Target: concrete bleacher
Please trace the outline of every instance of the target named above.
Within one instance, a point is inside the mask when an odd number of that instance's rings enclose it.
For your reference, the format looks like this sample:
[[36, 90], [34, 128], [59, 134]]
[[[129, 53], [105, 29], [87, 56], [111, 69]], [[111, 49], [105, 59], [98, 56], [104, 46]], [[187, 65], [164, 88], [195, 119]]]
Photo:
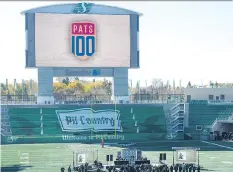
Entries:
[[8, 109], [7, 106], [1, 106], [0, 110], [1, 108], [1, 135], [4, 136], [11, 136], [12, 134], [10, 124], [10, 118], [8, 113]]
[[226, 118], [230, 116], [233, 108], [233, 105], [228, 105], [230, 104], [224, 105], [225, 104], [220, 105], [206, 104], [191, 104], [190, 102], [189, 109], [189, 124], [192, 125], [212, 125], [215, 120], [219, 118]]
[[[120, 111], [120, 119], [123, 132], [118, 134], [125, 135], [125, 140], [140, 140], [146, 137], [150, 140], [163, 138], [166, 134], [166, 129], [165, 116], [162, 105], [155, 105], [123, 104], [119, 105], [109, 104], [97, 104], [93, 105], [52, 105], [44, 107], [36, 106], [29, 106], [19, 107], [9, 106], [10, 125], [13, 136], [32, 136], [35, 138], [43, 138], [43, 136], [47, 136], [47, 142], [49, 142], [49, 137], [60, 136], [65, 134], [74, 135], [90, 135], [90, 131], [82, 132], [68, 132], [62, 131], [56, 112], [56, 110], [70, 110], [84, 108], [90, 108], [96, 110], [94, 111], [109, 109], [116, 110]], [[112, 132], [99, 132], [95, 134], [114, 134], [113, 130]]]
[[[228, 119], [231, 115], [233, 111], [233, 104], [208, 104], [208, 102], [207, 101], [203, 101], [197, 102], [199, 101], [194, 101], [189, 103], [189, 125], [190, 126], [185, 129], [185, 133], [192, 133], [193, 135], [202, 133], [203, 135], [203, 129], [208, 134], [213, 123], [218, 119]], [[196, 126], [202, 126], [202, 130], [201, 131], [197, 131], [196, 128]]]

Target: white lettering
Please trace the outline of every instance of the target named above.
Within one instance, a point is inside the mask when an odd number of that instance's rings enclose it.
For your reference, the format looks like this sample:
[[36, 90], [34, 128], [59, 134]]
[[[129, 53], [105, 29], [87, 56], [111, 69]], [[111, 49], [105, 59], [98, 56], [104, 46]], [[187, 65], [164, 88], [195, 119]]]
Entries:
[[78, 25], [73, 25], [73, 32], [76, 32], [77, 28], [78, 30], [77, 26]]
[[62, 140], [66, 141], [67, 140], [71, 141], [80, 140], [80, 141], [83, 140], [102, 140], [102, 138], [105, 140], [124, 140], [124, 135], [103, 135], [87, 136], [80, 136], [66, 135], [62, 135]]

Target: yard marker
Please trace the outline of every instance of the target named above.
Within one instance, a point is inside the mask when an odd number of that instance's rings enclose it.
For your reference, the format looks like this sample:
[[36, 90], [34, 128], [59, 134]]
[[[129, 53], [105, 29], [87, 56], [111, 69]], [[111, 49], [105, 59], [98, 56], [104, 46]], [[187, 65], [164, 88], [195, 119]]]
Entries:
[[93, 134], [93, 128], [94, 130], [93, 122], [94, 118], [93, 120], [93, 114], [92, 101], [91, 102], [91, 120], [92, 118], [91, 123], [92, 127], [91, 128], [91, 137]]
[[114, 120], [115, 128], [115, 137], [116, 135], [116, 100], [115, 98], [115, 102], [114, 115], [114, 119], [115, 121]]
[[40, 118], [41, 124], [41, 129], [40, 134], [43, 135], [44, 134], [43, 129], [43, 116], [42, 107], [40, 110], [40, 116], [41, 114]]

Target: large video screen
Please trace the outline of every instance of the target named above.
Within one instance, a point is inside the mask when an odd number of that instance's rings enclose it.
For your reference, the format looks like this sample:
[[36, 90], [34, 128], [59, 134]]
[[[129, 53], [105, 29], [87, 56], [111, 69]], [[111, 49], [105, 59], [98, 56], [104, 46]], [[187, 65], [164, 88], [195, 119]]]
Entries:
[[36, 66], [39, 67], [130, 67], [130, 15], [111, 15], [69, 14], [45, 14], [39, 13], [35, 15], [35, 46]]

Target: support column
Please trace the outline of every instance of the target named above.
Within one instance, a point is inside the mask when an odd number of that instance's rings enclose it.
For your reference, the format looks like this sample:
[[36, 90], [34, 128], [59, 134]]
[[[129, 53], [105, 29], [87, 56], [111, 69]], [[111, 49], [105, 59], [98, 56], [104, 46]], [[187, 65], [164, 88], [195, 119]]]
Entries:
[[113, 79], [113, 86], [112, 90], [113, 90], [112, 94], [112, 98], [114, 101], [115, 99], [117, 103], [127, 103], [129, 101], [128, 90], [128, 68], [114, 68]]
[[54, 104], [53, 86], [53, 69], [51, 68], [38, 68], [38, 89], [37, 104]]

